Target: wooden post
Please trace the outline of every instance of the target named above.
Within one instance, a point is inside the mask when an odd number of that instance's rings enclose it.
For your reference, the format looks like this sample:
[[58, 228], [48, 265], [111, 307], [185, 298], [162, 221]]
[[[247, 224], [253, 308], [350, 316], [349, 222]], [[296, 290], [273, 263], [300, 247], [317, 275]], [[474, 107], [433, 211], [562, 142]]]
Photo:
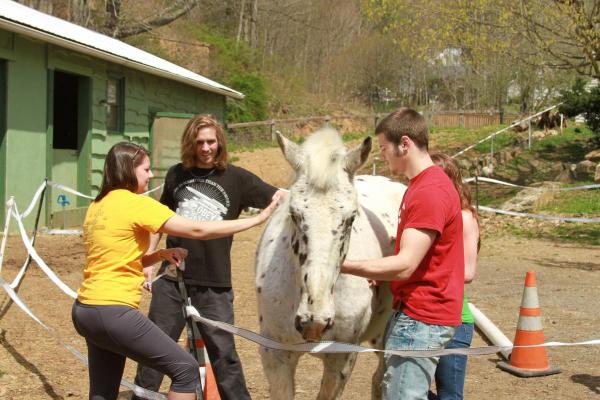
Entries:
[[479, 213], [479, 196], [478, 179], [478, 175], [476, 175], [475, 178], [475, 191], [476, 209], [477, 213]]
[[276, 129], [275, 131], [275, 120], [271, 120], [270, 127], [271, 136], [272, 142], [275, 141], [276, 137], [275, 136]]
[[528, 147], [529, 151], [531, 149], [532, 133], [531, 119], [529, 119], [528, 122]]

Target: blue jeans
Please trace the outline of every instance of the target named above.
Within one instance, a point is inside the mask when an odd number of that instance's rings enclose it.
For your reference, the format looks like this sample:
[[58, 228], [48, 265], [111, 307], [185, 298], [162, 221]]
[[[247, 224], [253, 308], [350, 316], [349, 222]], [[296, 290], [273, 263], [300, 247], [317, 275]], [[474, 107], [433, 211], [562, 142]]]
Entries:
[[[417, 399], [426, 400], [433, 378], [439, 357], [421, 358], [412, 358], [385, 354], [385, 371], [382, 388], [383, 400], [391, 400], [395, 399], [408, 400]], [[385, 350], [435, 350], [444, 348], [454, 335], [456, 327], [428, 324], [415, 320], [402, 312], [398, 310], [389, 322], [386, 334], [385, 345]]]
[[[429, 400], [462, 400], [464, 397], [464, 384], [468, 357], [465, 355], [447, 355], [441, 357], [435, 374], [435, 378], [437, 395], [430, 393]], [[455, 348], [469, 348], [473, 337], [474, 325], [467, 323], [463, 323], [457, 330], [454, 336], [446, 348], [450, 349]]]

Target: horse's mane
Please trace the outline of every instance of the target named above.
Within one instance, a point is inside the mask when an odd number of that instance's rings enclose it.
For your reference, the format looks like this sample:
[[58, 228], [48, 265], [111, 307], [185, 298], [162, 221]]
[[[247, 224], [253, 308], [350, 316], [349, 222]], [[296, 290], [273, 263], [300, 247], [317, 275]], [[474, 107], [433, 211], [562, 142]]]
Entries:
[[344, 161], [346, 153], [346, 149], [337, 131], [331, 128], [323, 128], [309, 136], [302, 146], [302, 150], [304, 155], [304, 166], [306, 173], [307, 183], [319, 190], [326, 190], [336, 183], [338, 174], [342, 171]]

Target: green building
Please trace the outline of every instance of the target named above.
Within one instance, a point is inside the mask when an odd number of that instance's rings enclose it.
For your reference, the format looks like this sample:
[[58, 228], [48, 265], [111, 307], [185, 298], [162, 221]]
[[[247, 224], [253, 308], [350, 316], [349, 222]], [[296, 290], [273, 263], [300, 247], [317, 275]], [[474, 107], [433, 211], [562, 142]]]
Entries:
[[[30, 203], [35, 192], [45, 178], [89, 195], [97, 193], [101, 179], [105, 154], [113, 144], [122, 141], [134, 141], [151, 149], [154, 169], [160, 179], [165, 167], [179, 160], [179, 138], [189, 115], [209, 111], [224, 120], [227, 97], [242, 99], [242, 94], [218, 83], [122, 42], [8, 0], [0, 0], [0, 204], [4, 204], [13, 195], [21, 213]], [[74, 225], [80, 221], [88, 200], [49, 186], [40, 226]], [[35, 217], [28, 217], [25, 225], [30, 228]], [[0, 217], [4, 227], [4, 211]], [[11, 231], [15, 230], [16, 224], [11, 223]]]

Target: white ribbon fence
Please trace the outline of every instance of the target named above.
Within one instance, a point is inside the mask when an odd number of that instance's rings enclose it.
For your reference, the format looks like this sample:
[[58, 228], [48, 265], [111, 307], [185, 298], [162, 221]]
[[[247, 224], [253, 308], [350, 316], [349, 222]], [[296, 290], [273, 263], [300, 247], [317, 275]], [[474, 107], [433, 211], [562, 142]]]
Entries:
[[[584, 223], [600, 223], [600, 218], [565, 217], [561, 216], [555, 216], [540, 214], [526, 213], [500, 209], [478, 205], [478, 210], [504, 215], [523, 217], [554, 221]], [[490, 178], [482, 177], [478, 177], [465, 178], [462, 182], [469, 183], [474, 183], [483, 182], [502, 185], [511, 187], [535, 189], [542, 191], [567, 191], [600, 189], [600, 184], [594, 184], [570, 187], [550, 188], [544, 188], [518, 185]]]

